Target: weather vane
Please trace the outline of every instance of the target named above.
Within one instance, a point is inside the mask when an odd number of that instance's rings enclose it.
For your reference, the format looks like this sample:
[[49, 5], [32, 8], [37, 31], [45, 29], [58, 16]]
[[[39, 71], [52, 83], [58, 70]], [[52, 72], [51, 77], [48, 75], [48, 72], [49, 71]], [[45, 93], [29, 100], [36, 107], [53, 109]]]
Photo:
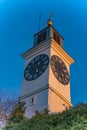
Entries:
[[49, 15], [49, 19], [51, 19], [52, 21], [53, 13], [52, 11]]
[[48, 23], [47, 21], [48, 26], [52, 26], [52, 19], [53, 13], [51, 12], [49, 16]]

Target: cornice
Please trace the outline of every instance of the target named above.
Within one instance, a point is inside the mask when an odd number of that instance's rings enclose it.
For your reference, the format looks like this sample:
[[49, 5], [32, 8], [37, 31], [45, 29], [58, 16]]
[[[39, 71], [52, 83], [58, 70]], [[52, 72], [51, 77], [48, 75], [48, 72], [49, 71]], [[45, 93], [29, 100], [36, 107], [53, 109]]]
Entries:
[[73, 59], [67, 54], [65, 50], [62, 49], [64, 48], [59, 47], [61, 46], [54, 41], [56, 40], [51, 39], [51, 46], [63, 59], [69, 64], [70, 64], [74, 63], [74, 59]]
[[55, 50], [55, 52], [57, 52], [61, 57], [62, 58], [69, 64], [75, 63], [74, 62], [74, 60], [64, 51], [66, 50], [63, 50], [62, 46], [61, 48], [59, 44], [54, 41], [56, 40], [51, 39], [47, 41], [37, 45], [38, 46], [33, 47], [27, 51], [22, 54], [21, 56], [25, 59], [26, 59], [38, 54], [38, 53], [42, 53], [44, 51], [49, 48], [51, 49], [51, 48]]
[[35, 91], [30, 92], [20, 97], [19, 96], [19, 100], [23, 100], [23, 99], [31, 96], [35, 94], [45, 90], [48, 89], [48, 85], [45, 86], [40, 88], [35, 90]]
[[41, 88], [37, 89], [36, 90], [26, 94], [20, 97], [19, 96], [19, 101], [31, 96], [42, 91], [47, 90], [45, 89], [50, 89], [52, 91], [65, 102], [67, 103], [69, 107], [72, 107], [72, 105], [64, 96], [51, 86], [47, 84], [47, 85]]
[[49, 88], [59, 97], [65, 102], [70, 106], [68, 107], [72, 107], [72, 104], [68, 101], [69, 100], [64, 97], [64, 96], [51, 86], [49, 84]]
[[24, 59], [30, 58], [32, 56], [42, 52], [50, 47], [50, 40], [47, 41], [42, 43], [37, 45], [37, 46], [32, 47], [32, 48], [25, 52], [21, 55]]

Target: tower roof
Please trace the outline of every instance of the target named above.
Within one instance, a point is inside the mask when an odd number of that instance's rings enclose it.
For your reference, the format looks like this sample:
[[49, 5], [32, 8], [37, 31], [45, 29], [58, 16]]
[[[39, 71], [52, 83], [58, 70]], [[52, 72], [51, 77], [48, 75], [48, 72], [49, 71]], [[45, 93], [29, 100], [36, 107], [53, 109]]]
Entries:
[[61, 35], [62, 34], [58, 34], [60, 33], [52, 26], [52, 21], [50, 18], [47, 23], [47, 27], [43, 29], [35, 34], [34, 35], [34, 46], [35, 46], [41, 43], [45, 42], [50, 39], [54, 39], [61, 47], [63, 47], [62, 44], [62, 43], [64, 39]]

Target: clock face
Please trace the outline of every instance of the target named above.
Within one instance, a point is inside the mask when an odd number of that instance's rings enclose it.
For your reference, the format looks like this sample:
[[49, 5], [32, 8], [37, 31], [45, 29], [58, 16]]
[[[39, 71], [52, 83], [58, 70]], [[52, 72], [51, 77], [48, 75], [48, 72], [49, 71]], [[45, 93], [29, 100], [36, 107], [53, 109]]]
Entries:
[[65, 64], [58, 56], [54, 55], [51, 57], [51, 67], [54, 74], [56, 78], [56, 80], [57, 78], [59, 82], [65, 85], [67, 85], [69, 82], [69, 74], [67, 68]]
[[45, 54], [41, 54], [37, 56], [31, 60], [25, 69], [24, 74], [24, 78], [29, 81], [34, 80], [43, 74], [47, 67], [48, 67], [49, 61], [49, 57]]

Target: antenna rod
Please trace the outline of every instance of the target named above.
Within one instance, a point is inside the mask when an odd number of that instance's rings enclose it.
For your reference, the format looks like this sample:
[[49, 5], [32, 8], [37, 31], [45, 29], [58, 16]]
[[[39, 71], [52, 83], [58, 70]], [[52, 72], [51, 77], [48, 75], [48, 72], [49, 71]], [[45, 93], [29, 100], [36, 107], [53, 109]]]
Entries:
[[41, 12], [40, 12], [38, 25], [38, 33], [40, 29], [40, 28], [41, 16]]

